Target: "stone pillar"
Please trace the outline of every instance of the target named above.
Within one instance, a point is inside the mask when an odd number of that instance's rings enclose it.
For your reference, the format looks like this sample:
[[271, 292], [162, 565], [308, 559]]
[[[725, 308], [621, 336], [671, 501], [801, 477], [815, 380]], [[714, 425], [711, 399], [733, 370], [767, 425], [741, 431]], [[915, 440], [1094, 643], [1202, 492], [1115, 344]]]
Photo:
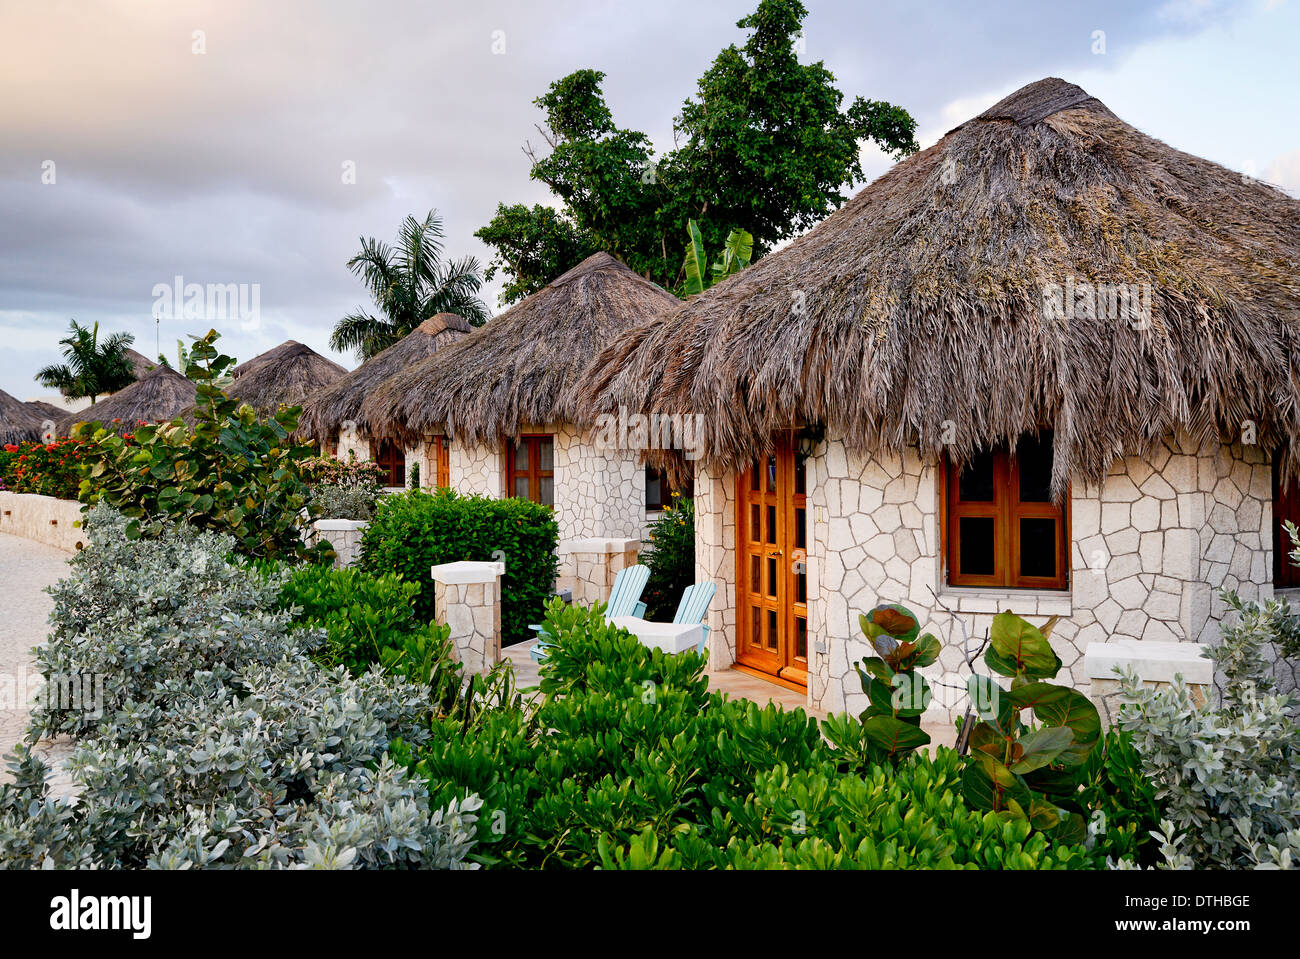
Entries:
[[501, 593], [500, 582], [505, 563], [460, 561], [431, 567], [431, 575], [435, 583], [435, 610], [437, 623], [450, 626], [450, 637], [455, 647], [457, 658], [469, 672], [478, 673], [486, 671], [501, 660]]
[[716, 593], [706, 616], [706, 624], [711, 628], [708, 637], [708, 672], [719, 673], [729, 670], [736, 660], [738, 591], [736, 568], [736, 528], [735, 473], [711, 470], [698, 460], [695, 465], [695, 487], [696, 533], [695, 538], [696, 584], [711, 580], [716, 584]]
[[319, 519], [312, 524], [312, 533], [308, 540], [314, 545], [322, 540], [328, 541], [336, 552], [335, 567], [339, 568], [352, 566], [359, 558], [361, 539], [368, 522], [342, 519]]
[[557, 551], [560, 561], [561, 572], [559, 590], [570, 589], [574, 603], [590, 606], [598, 602], [607, 602], [619, 571], [637, 563], [640, 544], [638, 539], [607, 538], [566, 539], [560, 543]]
[[1203, 655], [1204, 647], [1198, 643], [1116, 640], [1109, 642], [1088, 644], [1085, 654], [1085, 667], [1090, 683], [1089, 697], [1100, 713], [1105, 724], [1113, 725], [1118, 716], [1118, 702], [1119, 680], [1114, 671], [1115, 667], [1132, 668], [1144, 685], [1156, 688], [1168, 687], [1179, 674], [1188, 686], [1197, 705], [1204, 706], [1209, 702], [1209, 691], [1213, 681], [1213, 662]]

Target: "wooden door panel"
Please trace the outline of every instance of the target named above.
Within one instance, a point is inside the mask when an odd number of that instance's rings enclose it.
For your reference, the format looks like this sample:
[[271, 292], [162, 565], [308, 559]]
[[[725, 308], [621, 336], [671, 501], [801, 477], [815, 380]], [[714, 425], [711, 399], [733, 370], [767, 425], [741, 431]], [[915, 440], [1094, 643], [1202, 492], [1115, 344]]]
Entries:
[[741, 664], [795, 684], [806, 684], [808, 667], [806, 542], [807, 536], [806, 472], [802, 458], [796, 454], [792, 435], [781, 436], [772, 455], [752, 461], [737, 479], [738, 617], [739, 631], [737, 661]]

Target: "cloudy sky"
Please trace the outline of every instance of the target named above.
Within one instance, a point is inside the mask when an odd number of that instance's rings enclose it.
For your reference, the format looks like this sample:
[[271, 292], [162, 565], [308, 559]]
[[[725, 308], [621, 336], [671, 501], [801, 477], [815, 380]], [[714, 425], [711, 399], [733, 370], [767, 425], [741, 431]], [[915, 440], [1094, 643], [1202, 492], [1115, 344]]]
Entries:
[[[489, 257], [473, 235], [501, 202], [548, 202], [520, 149], [541, 117], [531, 102], [553, 80], [584, 66], [607, 72], [606, 95], [619, 125], [646, 131], [661, 149], [671, 146], [671, 118], [721, 47], [744, 39], [735, 24], [758, 0], [477, 0], [473, 2], [290, 0], [0, 0], [0, 388], [26, 399], [45, 392], [31, 380], [35, 369], [58, 358], [57, 342], [70, 318], [136, 334], [140, 352], [155, 354], [154, 287], [180, 276], [188, 283], [257, 285], [259, 321], [223, 328], [225, 350], [243, 359], [292, 337], [325, 352], [332, 323], [367, 299], [344, 265], [363, 235], [390, 239], [403, 216], [437, 207], [446, 220], [450, 254]], [[1300, 0], [1094, 0], [1086, 3], [973, 0], [807, 0], [806, 60], [824, 60], [845, 94], [900, 103], [918, 119], [923, 146], [1023, 84], [1052, 74], [1078, 83], [1129, 122], [1177, 147], [1300, 193], [1300, 79], [1294, 51], [1300, 36]], [[172, 356], [176, 339], [204, 324], [163, 320], [160, 344]], [[889, 162], [870, 147], [863, 152], [869, 180]]]

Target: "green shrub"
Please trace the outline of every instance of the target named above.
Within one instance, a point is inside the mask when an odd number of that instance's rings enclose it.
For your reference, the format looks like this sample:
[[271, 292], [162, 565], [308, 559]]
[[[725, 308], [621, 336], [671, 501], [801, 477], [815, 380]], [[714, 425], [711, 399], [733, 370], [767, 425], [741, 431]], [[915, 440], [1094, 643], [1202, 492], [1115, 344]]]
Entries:
[[[83, 523], [89, 545], [69, 559], [71, 575], [48, 589], [54, 600], [49, 642], [36, 648], [36, 663], [51, 689], [89, 681], [98, 684], [104, 712], [111, 715], [127, 702], [145, 700], [157, 683], [185, 680], [202, 671], [227, 681], [241, 667], [254, 663], [271, 664], [310, 647], [320, 639], [311, 632], [290, 633], [288, 613], [274, 611], [280, 584], [227, 559], [234, 549], [233, 538], [183, 525], [167, 527], [155, 540], [131, 541], [126, 519], [102, 504], [88, 512]], [[103, 718], [80, 708], [64, 708], [69, 700], [43, 696], [31, 713], [33, 729], [45, 735], [87, 733]]]
[[275, 609], [284, 575], [226, 561], [233, 539], [182, 525], [165, 528], [156, 540], [131, 541], [124, 518], [99, 505], [87, 517], [90, 546], [72, 559], [72, 576], [55, 588], [54, 632], [37, 656], [47, 683], [69, 674], [101, 676], [104, 700], [74, 712], [66, 703], [49, 703], [35, 714], [26, 742], [55, 730], [80, 736], [68, 767], [78, 798], [74, 805], [51, 797], [43, 764], [22, 745], [12, 766], [15, 781], [0, 787], [0, 868], [383, 867], [462, 868], [474, 841], [478, 800], [473, 795], [432, 809], [427, 786], [386, 755], [391, 740], [419, 745], [429, 736], [431, 714], [428, 687], [374, 669], [355, 677], [341, 667], [323, 668], [303, 653], [317, 641], [316, 630], [293, 629], [289, 612]]
[[685, 589], [695, 582], [695, 514], [693, 500], [674, 492], [671, 504], [665, 507], [650, 529], [651, 547], [642, 560], [650, 568], [650, 575], [642, 598], [647, 607], [646, 618], [658, 621], [671, 621]]
[[474, 793], [483, 796], [476, 858], [490, 865], [573, 868], [825, 868], [854, 867], [1081, 868], [1098, 864], [1082, 845], [1055, 842], [1021, 818], [970, 808], [961, 794], [964, 761], [951, 750], [905, 756], [895, 765], [873, 763], [862, 724], [852, 717], [836, 717], [836, 741], [823, 740], [817, 722], [798, 709], [788, 711], [709, 693], [702, 658], [690, 652], [674, 656], [645, 648], [631, 635], [610, 625], [597, 612], [551, 602], [546, 629], [557, 641], [541, 672], [543, 700], [536, 710], [496, 709], [473, 728], [438, 720], [424, 745], [391, 747], [429, 785], [434, 806]]
[[307, 516], [308, 491], [296, 464], [311, 453], [310, 447], [296, 446], [288, 437], [297, 428], [298, 407], [285, 408], [263, 422], [250, 407], [228, 397], [214, 384], [235, 361], [217, 352], [213, 345], [219, 335], [213, 330], [195, 343], [185, 375], [196, 382], [197, 396], [193, 430], [179, 417], [170, 424], [139, 426], [131, 442], [94, 422], [76, 426], [74, 436], [90, 439], [81, 468], [80, 499], [89, 507], [103, 501], [129, 518], [129, 536], [158, 537], [169, 522], [182, 522], [231, 535], [240, 553], [257, 558], [303, 555], [308, 552], [301, 537]]
[[413, 607], [419, 592], [418, 584], [405, 581], [396, 573], [371, 574], [354, 568], [337, 569], [323, 564], [310, 564], [291, 569], [280, 593], [280, 606], [291, 611], [295, 625], [325, 630], [325, 643], [313, 657], [325, 665], [341, 665], [358, 677], [377, 664], [390, 673], [424, 685], [446, 678], [459, 685], [459, 667], [452, 659], [448, 627], [419, 621]]
[[432, 621], [435, 614], [434, 585], [429, 573], [431, 566], [464, 560], [505, 562], [501, 584], [503, 646], [525, 641], [534, 636], [527, 626], [540, 620], [546, 598], [552, 594], [557, 570], [556, 551], [558, 528], [550, 508], [519, 499], [495, 499], [479, 496], [463, 496], [446, 489], [430, 493], [414, 490], [383, 497], [373, 519], [362, 535], [360, 567], [371, 572], [395, 571], [409, 582], [421, 584], [414, 608], [421, 621]]
[[1120, 721], [1141, 758], [1141, 772], [1163, 807], [1159, 832], [1161, 864], [1173, 868], [1293, 868], [1300, 864], [1300, 735], [1292, 713], [1297, 703], [1288, 695], [1274, 695], [1265, 649], [1277, 645], [1289, 627], [1289, 611], [1283, 602], [1244, 603], [1230, 590], [1220, 594], [1236, 615], [1223, 626], [1223, 640], [1209, 652], [1225, 679], [1219, 704], [1200, 708], [1180, 676], [1165, 690], [1142, 685], [1131, 672], [1123, 678]]

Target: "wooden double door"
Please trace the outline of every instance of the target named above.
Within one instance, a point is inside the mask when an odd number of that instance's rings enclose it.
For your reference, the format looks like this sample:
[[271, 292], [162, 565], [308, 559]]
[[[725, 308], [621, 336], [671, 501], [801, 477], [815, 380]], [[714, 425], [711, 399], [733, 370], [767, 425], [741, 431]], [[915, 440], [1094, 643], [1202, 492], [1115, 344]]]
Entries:
[[754, 459], [737, 478], [738, 665], [791, 685], [806, 688], [808, 672], [807, 533], [807, 468], [792, 432], [779, 435], [774, 451], [767, 457]]

